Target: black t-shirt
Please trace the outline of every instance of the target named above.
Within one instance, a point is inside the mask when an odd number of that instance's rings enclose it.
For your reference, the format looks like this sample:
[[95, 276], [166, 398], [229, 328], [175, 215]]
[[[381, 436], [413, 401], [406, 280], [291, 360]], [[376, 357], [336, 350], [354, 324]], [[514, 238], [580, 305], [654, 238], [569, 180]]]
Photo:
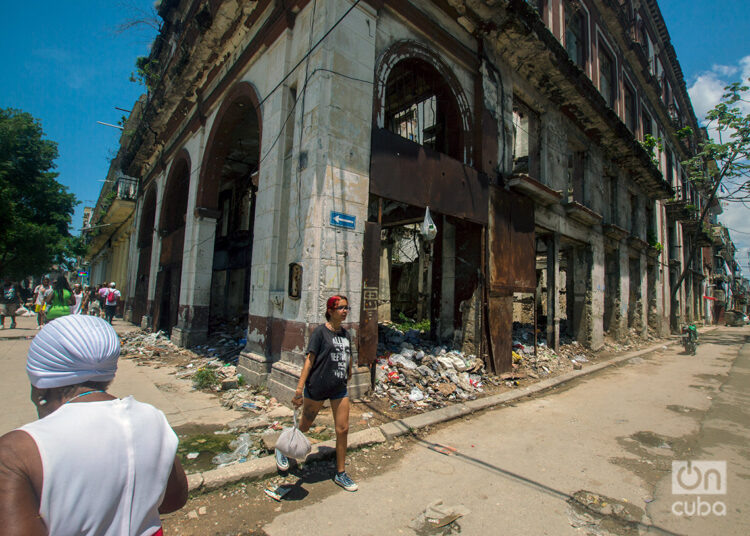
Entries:
[[308, 347], [308, 353], [314, 354], [313, 365], [305, 384], [312, 399], [322, 400], [340, 394], [346, 389], [351, 358], [351, 344], [349, 332], [342, 327], [334, 333], [324, 325], [316, 327], [311, 336]]

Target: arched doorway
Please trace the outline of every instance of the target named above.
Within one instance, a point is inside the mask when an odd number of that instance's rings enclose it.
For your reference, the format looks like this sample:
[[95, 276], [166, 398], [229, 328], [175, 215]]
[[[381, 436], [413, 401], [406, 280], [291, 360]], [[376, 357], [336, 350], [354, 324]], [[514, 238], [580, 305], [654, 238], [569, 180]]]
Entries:
[[246, 326], [249, 307], [253, 236], [260, 155], [261, 125], [257, 109], [258, 100], [254, 91], [248, 83], [241, 83], [233, 89], [220, 109], [210, 136], [204, 160], [198, 198], [198, 207], [215, 213], [217, 217], [212, 266], [208, 327], [209, 334], [218, 330], [242, 328]]
[[137, 240], [137, 247], [139, 252], [138, 265], [135, 288], [133, 310], [133, 322], [139, 326], [143, 317], [148, 311], [148, 292], [152, 251], [153, 233], [156, 211], [156, 193], [153, 186], [145, 193]]
[[[440, 57], [420, 43], [405, 41], [395, 44], [382, 54], [376, 67], [371, 154], [369, 211], [365, 234], [363, 295], [377, 296], [377, 307], [363, 298], [360, 325], [360, 358], [374, 359], [379, 329], [372, 324], [380, 319], [417, 324], [440, 343], [456, 341], [466, 352], [479, 354], [477, 343], [481, 333], [481, 323], [468, 321], [476, 317], [481, 305], [478, 275], [482, 260], [481, 245], [482, 230], [487, 221], [488, 184], [471, 166], [471, 112], [464, 91], [456, 76]], [[425, 239], [420, 232], [420, 225], [425, 217], [427, 206], [438, 231], [432, 239]]]
[[190, 179], [190, 161], [188, 153], [184, 151], [174, 161], [166, 183], [160, 217], [159, 232], [161, 239], [161, 250], [157, 280], [157, 288], [154, 304], [154, 328], [169, 333], [177, 323], [179, 304], [186, 216]]

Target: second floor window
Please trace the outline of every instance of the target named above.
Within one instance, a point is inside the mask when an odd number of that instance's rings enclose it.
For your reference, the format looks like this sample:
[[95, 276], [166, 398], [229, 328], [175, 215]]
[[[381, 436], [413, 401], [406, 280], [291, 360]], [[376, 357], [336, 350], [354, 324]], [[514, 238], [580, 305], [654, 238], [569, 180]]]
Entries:
[[636, 101], [634, 92], [627, 82], [624, 86], [624, 120], [626, 125], [631, 132], [635, 134], [637, 125]]
[[578, 66], [584, 70], [587, 58], [587, 44], [586, 15], [580, 3], [573, 1], [569, 1], [565, 3], [565, 46], [569, 56]]
[[615, 102], [617, 80], [615, 70], [615, 64], [609, 53], [600, 45], [599, 52], [599, 88], [601, 93], [608, 105], [612, 108]]

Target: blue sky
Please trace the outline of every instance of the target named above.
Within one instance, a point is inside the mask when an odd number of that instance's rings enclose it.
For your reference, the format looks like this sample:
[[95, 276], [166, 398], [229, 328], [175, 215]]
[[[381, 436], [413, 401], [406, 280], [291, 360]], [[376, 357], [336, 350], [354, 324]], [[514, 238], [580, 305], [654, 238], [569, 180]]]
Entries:
[[[142, 27], [117, 34], [118, 26], [152, 11], [153, 0], [69, 2], [35, 0], [23, 2], [5, 2], [3, 8], [4, 23], [0, 38], [0, 56], [3, 61], [3, 82], [0, 86], [0, 107], [13, 107], [29, 112], [41, 121], [48, 138], [58, 143], [60, 156], [57, 162], [60, 181], [71, 189], [81, 202], [74, 217], [73, 229], [81, 228], [82, 206], [94, 204], [108, 169], [109, 159], [117, 149], [120, 131], [96, 124], [96, 120], [115, 124], [123, 113], [114, 107], [129, 109], [144, 88], [128, 80], [137, 56], [147, 54], [156, 31]], [[724, 84], [738, 79], [743, 72], [750, 77], [750, 40], [747, 33], [750, 16], [750, 0], [661, 0], [660, 5], [699, 118], [719, 96]], [[750, 222], [748, 208], [727, 207], [723, 220], [732, 230], [733, 241], [742, 249], [739, 256], [745, 275], [749, 274]]]

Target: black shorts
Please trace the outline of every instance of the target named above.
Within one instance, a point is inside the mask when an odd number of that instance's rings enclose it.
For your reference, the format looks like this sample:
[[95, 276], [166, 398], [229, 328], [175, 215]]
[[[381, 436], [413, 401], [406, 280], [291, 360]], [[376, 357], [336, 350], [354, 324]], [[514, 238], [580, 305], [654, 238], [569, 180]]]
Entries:
[[343, 391], [342, 391], [332, 396], [328, 396], [321, 398], [315, 398], [311, 396], [306, 385], [304, 391], [304, 397], [314, 401], [336, 400], [341, 399], [348, 397], [348, 391], [345, 387]]

